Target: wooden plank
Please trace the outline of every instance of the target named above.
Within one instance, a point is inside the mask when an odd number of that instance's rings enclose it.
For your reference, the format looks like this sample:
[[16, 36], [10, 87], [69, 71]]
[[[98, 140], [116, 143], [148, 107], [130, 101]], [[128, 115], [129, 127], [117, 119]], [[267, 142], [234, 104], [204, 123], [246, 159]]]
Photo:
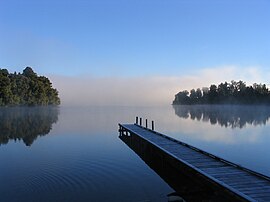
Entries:
[[163, 139], [156, 139], [157, 143], [160, 144], [165, 145], [163, 146], [170, 145], [176, 147], [178, 146], [178, 144], [174, 142], [170, 141], [166, 139], [165, 140]]
[[155, 143], [161, 146], [166, 149], [173, 150], [181, 150], [181, 148], [179, 148], [178, 144], [173, 142], [167, 141], [169, 142], [162, 142], [158, 141]]
[[230, 184], [231, 186], [237, 188], [235, 189], [242, 190], [248, 188], [255, 187], [259, 189], [262, 187], [266, 186], [267, 184], [264, 182], [258, 183], [260, 182], [245, 181], [241, 181], [243, 182], [239, 182], [233, 183], [235, 182], [230, 182]]
[[213, 160], [199, 155], [197, 154], [191, 154], [193, 153], [187, 154], [182, 154], [170, 152], [171, 153], [178, 157], [178, 158], [183, 159], [184, 159], [197, 162], [198, 161], [201, 159], [202, 160], [211, 162]]
[[242, 172], [240, 171], [242, 170], [238, 171], [233, 172], [233, 171], [226, 173], [223, 174], [224, 178], [229, 178], [233, 176], [230, 175], [236, 175], [233, 177], [237, 178], [238, 178], [242, 181], [243, 181], [246, 180], [244, 181], [259, 182], [264, 182], [269, 183], [263, 180], [259, 179], [257, 179], [257, 178], [253, 176], [248, 174], [249, 173]]
[[252, 198], [256, 198], [265, 197], [269, 192], [265, 193], [249, 193], [248, 195], [252, 197]]
[[243, 192], [241, 192], [253, 198], [258, 198], [262, 197], [269, 196], [269, 192], [270, 190], [266, 190], [262, 192], [254, 192], [256, 191], [252, 192], [245, 192], [247, 191]]
[[217, 162], [221, 164], [223, 164], [222, 162], [218, 161], [217, 161], [214, 159], [210, 158], [206, 156], [203, 156], [197, 155], [196, 154], [191, 156], [185, 155], [178, 155], [181, 156], [184, 158], [186, 158], [193, 162]]
[[176, 154], [180, 156], [184, 156], [183, 157], [185, 156], [190, 158], [192, 157], [203, 158], [207, 158], [212, 159], [214, 158], [210, 158], [206, 156], [191, 150], [188, 150], [186, 151], [182, 149], [177, 148], [179, 149], [170, 148], [168, 151], [172, 153]]
[[188, 156], [190, 157], [192, 155], [196, 155], [198, 157], [204, 158], [203, 157], [202, 155], [191, 150], [187, 150], [180, 148], [169, 148], [168, 151], [169, 152], [182, 156]]
[[193, 164], [194, 165], [200, 166], [201, 164], [201, 166], [206, 165], [216, 165], [216, 167], [227, 167], [229, 166], [225, 164], [220, 162], [211, 160], [212, 159], [187, 159], [186, 161]]
[[[198, 168], [202, 169], [213, 168], [224, 167], [228, 167], [228, 165], [217, 162], [209, 162], [211, 163], [207, 162], [195, 162], [191, 164], [195, 166]], [[190, 161], [187, 162], [191, 163]]]
[[[229, 176], [225, 177], [215, 176], [215, 178], [235, 188], [242, 186], [244, 187], [245, 186], [251, 186], [251, 184], [253, 184], [251, 180], [246, 179], [242, 179], [235, 176], [237, 175], [232, 175], [231, 177], [227, 177]], [[247, 184], [245, 184], [245, 182], [250, 182]], [[254, 184], [255, 186], [255, 183]]]
[[221, 163], [223, 162], [216, 161], [212, 159], [208, 158], [191, 158], [187, 161], [194, 163], [195, 164], [214, 164], [222, 166], [227, 164]]
[[221, 167], [216, 169], [210, 169], [212, 168], [207, 169], [207, 168], [202, 170], [204, 171], [204, 172], [216, 174], [214, 173], [226, 173], [224, 174], [228, 173], [232, 173], [236, 172], [243, 173], [243, 171], [234, 167], [232, 167], [228, 165], [228, 167], [224, 168], [225, 167]]
[[270, 186], [269, 185], [267, 186], [252, 186], [251, 188], [251, 186], [243, 188], [239, 188], [239, 190], [244, 191], [250, 191], [248, 190], [254, 191], [252, 190], [260, 192], [258, 191], [261, 191], [266, 190], [270, 192]]
[[259, 184], [261, 183], [246, 180], [240, 181], [241, 180], [236, 178], [230, 179], [223, 179], [225, 178], [221, 179], [217, 178], [218, 179], [229, 185], [234, 188], [240, 191], [241, 190], [245, 188], [252, 187], [253, 187], [253, 186], [258, 188], [261, 187], [265, 186], [265, 184], [263, 183]]
[[[217, 168], [205, 168], [208, 170], [214, 170], [211, 173], [211, 175], [219, 177], [219, 176], [222, 177], [227, 178], [231, 177], [235, 175], [235, 177], [240, 178], [245, 178], [245, 180], [248, 176], [250, 180], [254, 180], [253, 178], [251, 179], [249, 174], [245, 173], [240, 170], [235, 169], [237, 170], [230, 169], [230, 168], [228, 165], [226, 168], [225, 166], [223, 171], [221, 168], [223, 168], [223, 167]], [[217, 170], [215, 173], [215, 169]], [[203, 167], [202, 170], [204, 169]], [[227, 169], [229, 170], [226, 170]]]
[[239, 174], [244, 173], [241, 170], [233, 169], [232, 168], [228, 166], [229, 167], [225, 167], [211, 168], [202, 168], [201, 170], [204, 172], [214, 176], [218, 176], [223, 175], [225, 176], [229, 174]]
[[256, 198], [253, 200], [263, 202], [264, 201], [265, 202], [269, 202], [270, 201], [270, 197], [259, 197], [261, 198]]
[[267, 195], [258, 197], [254, 197], [255, 201], [262, 201], [269, 202], [270, 201], [270, 197], [268, 193]]
[[237, 181], [236, 185], [237, 183], [240, 184], [242, 182], [257, 183], [259, 182], [255, 181], [249, 176], [245, 174], [239, 173], [230, 173], [228, 174], [223, 174], [217, 175], [213, 175], [214, 177], [225, 182], [226, 180], [226, 182], [230, 182], [234, 181], [233, 182], [237, 180]]
[[257, 190], [249, 190], [243, 191], [243, 193], [249, 195], [253, 197], [264, 196], [270, 192], [270, 189], [266, 190], [261, 190], [255, 189]]
[[188, 148], [184, 148], [186, 147], [179, 145], [181, 146], [172, 147], [168, 149], [169, 151], [174, 152], [178, 152], [178, 153], [183, 155], [186, 154], [190, 154], [194, 155], [194, 154], [199, 156], [202, 157], [206, 157], [206, 155], [204, 155], [198, 152]]

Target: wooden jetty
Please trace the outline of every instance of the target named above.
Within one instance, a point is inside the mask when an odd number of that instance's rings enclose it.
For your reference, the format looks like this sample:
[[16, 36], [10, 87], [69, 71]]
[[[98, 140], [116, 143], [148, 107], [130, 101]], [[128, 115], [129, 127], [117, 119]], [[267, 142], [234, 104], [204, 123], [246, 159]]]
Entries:
[[223, 159], [204, 151], [182, 142], [155, 131], [154, 130], [154, 124], [152, 121], [152, 128], [143, 127], [141, 119], [138, 125], [138, 118], [136, 118], [136, 124], [119, 124], [119, 130], [120, 136], [131, 136], [138, 137], [151, 145], [162, 153], [162, 159], [167, 158], [171, 163], [173, 165], [178, 167], [180, 172], [184, 173], [186, 175], [191, 179], [196, 181], [208, 190], [212, 190], [213, 194], [217, 193], [224, 199], [220, 201], [270, 201], [270, 179], [269, 177], [253, 171], [238, 165]]

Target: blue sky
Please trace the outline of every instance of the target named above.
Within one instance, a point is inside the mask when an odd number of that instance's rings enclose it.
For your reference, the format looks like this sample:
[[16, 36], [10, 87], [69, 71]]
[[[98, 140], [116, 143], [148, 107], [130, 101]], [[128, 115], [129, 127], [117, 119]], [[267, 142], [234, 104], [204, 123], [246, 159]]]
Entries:
[[261, 72], [268, 71], [270, 66], [270, 1], [266, 0], [94, 0], [39, 0], [0, 0], [0, 68], [7, 68], [11, 71], [20, 71], [27, 66], [31, 66], [39, 74], [64, 76], [71, 77], [88, 76], [96, 78], [111, 77], [176, 77], [196, 75], [206, 69], [216, 69], [231, 66], [244, 71], [252, 67]]

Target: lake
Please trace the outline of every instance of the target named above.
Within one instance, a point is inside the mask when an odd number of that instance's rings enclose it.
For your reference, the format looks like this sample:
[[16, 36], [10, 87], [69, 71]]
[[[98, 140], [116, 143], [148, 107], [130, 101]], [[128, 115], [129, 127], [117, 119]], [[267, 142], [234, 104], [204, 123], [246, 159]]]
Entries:
[[258, 106], [177, 106], [155, 107], [25, 107], [1, 108], [0, 113], [0, 201], [168, 201], [167, 195], [174, 192], [173, 188], [168, 184], [131, 149], [118, 137], [118, 123], [133, 123], [136, 116], [155, 121], [155, 130], [192, 145], [230, 161], [264, 174], [270, 177], [270, 152], [269, 148], [270, 142], [269, 127], [270, 107]]

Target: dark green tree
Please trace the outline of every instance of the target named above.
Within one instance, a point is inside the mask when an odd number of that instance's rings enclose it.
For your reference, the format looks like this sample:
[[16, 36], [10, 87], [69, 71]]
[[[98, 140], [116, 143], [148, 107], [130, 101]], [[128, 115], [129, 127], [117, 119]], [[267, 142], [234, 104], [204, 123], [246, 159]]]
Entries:
[[218, 85], [213, 84], [209, 87], [203, 87], [202, 90], [198, 89], [196, 91], [193, 89], [190, 91], [190, 95], [186, 90], [179, 93], [175, 95], [175, 99], [172, 104], [257, 104], [270, 105], [270, 92], [265, 84], [260, 84], [254, 83], [252, 86], [248, 86], [241, 80], [237, 82], [232, 79], [231, 83], [226, 83], [228, 82], [221, 83], [217, 86]]
[[209, 93], [209, 102], [213, 104], [217, 102], [218, 98], [217, 86], [213, 84], [210, 86]]
[[196, 93], [196, 97], [199, 99], [203, 98], [202, 97], [202, 92], [200, 88], [197, 88]]
[[31, 67], [26, 67], [23, 71], [23, 75], [30, 78], [33, 77], [37, 77], [37, 75], [33, 70]]
[[39, 76], [35, 73], [31, 67], [26, 67], [22, 74], [18, 73], [11, 74], [5, 69], [0, 69], [0, 106], [15, 105], [60, 105], [60, 99], [58, 95], [58, 91], [52, 87], [52, 84], [49, 79], [43, 76]]

